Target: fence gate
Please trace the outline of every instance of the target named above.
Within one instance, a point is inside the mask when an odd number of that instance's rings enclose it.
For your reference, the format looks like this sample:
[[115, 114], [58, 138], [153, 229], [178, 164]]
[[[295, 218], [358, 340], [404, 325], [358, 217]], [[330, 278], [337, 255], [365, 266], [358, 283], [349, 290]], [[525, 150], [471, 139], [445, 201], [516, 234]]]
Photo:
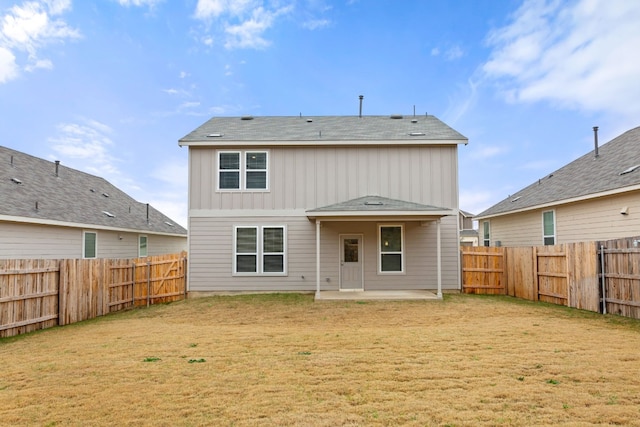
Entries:
[[474, 247], [473, 250], [462, 250], [462, 280], [464, 293], [489, 294], [498, 294], [502, 295], [506, 293], [505, 266], [505, 252], [503, 248], [499, 247]]
[[640, 237], [621, 239], [604, 242], [602, 251], [604, 255], [604, 272], [600, 275], [605, 279], [604, 298], [606, 305], [606, 312], [639, 319], [640, 315]]

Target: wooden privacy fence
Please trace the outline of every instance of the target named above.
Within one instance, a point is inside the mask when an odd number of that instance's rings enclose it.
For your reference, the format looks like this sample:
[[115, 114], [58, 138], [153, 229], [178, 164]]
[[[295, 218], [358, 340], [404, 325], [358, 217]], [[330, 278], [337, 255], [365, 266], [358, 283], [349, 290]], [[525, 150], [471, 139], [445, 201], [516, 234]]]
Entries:
[[64, 325], [93, 318], [132, 307], [174, 301], [186, 297], [186, 252], [182, 253], [132, 259], [96, 259], [36, 260], [0, 260], [0, 337], [16, 335], [57, 325]]
[[[462, 247], [462, 280], [464, 293], [501, 294], [536, 301], [543, 301], [598, 312], [607, 312], [640, 319], [640, 238], [630, 238], [603, 242], [590, 242], [570, 243], [552, 246], [528, 247]], [[602, 307], [603, 293], [607, 304]]]

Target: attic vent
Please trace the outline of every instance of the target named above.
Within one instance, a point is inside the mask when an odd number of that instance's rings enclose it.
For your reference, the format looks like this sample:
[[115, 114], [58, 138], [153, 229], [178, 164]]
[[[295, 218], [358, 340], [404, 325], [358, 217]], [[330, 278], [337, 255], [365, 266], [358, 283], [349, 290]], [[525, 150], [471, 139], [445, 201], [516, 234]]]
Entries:
[[10, 179], [12, 180], [11, 181], [15, 183], [16, 184], [22, 184], [22, 181], [19, 179], [14, 177]]
[[254, 119], [253, 116], [247, 115], [249, 116], [243, 116], [242, 115], [241, 120], [249, 121], [247, 120], [252, 120]]
[[365, 203], [364, 204], [368, 206], [382, 206], [383, 204], [383, 202], [381, 201], [365, 201]]
[[169, 226], [172, 227], [174, 226], [174, 224], [168, 221], [165, 221], [164, 223]]
[[91, 187], [90, 192], [95, 193], [96, 191], [96, 190], [92, 188]]
[[207, 137], [218, 138], [218, 137], [222, 137], [225, 135], [221, 133], [210, 133], [212, 134], [208, 134]]
[[312, 123], [313, 121], [313, 119], [309, 118], [307, 119], [306, 120], [307, 123]]
[[621, 172], [619, 175], [623, 175], [628, 174], [632, 172], [633, 172], [639, 168], [640, 168], [640, 164], [636, 165], [635, 165]]
[[103, 196], [107, 198], [110, 197], [108, 193], [104, 192], [103, 191], [102, 196]]
[[408, 134], [411, 136], [425, 136], [425, 133], [421, 132], [412, 132]]
[[403, 115], [399, 114], [391, 114], [390, 117], [392, 119], [403, 119]]
[[102, 211], [102, 213], [108, 217], [113, 218], [115, 217], [115, 215], [107, 211]]
[[511, 200], [511, 202], [515, 202], [521, 199], [521, 196], [519, 196], [515, 197], [515, 198]]
[[417, 119], [413, 119], [412, 118], [411, 123], [416, 123], [419, 121]]

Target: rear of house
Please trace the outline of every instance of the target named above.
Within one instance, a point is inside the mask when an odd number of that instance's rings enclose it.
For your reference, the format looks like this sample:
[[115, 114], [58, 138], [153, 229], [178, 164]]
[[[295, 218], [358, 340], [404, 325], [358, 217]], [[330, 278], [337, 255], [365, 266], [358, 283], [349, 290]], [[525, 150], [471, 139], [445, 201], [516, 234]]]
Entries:
[[459, 290], [459, 250], [457, 147], [468, 140], [433, 116], [409, 117], [354, 116], [350, 117], [247, 117], [213, 118], [179, 141], [189, 149], [189, 292], [196, 293], [242, 291], [405, 290], [413, 289]]

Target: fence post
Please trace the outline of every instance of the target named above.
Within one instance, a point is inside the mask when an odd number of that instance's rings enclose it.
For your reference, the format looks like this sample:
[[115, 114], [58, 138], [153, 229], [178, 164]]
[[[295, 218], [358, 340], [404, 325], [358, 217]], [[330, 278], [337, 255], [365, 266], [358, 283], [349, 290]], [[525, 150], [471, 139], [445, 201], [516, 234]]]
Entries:
[[147, 307], [151, 306], [150, 305], [150, 286], [151, 264], [148, 260], [147, 263]]
[[534, 246], [533, 249], [533, 301], [539, 301], [539, 288], [538, 267], [538, 262], [537, 247]]
[[606, 284], [605, 271], [605, 247], [601, 243], [600, 248], [600, 252], [601, 274], [601, 278], [602, 300], [602, 313], [605, 314], [607, 313], [606, 306], [606, 287], [605, 282]]

